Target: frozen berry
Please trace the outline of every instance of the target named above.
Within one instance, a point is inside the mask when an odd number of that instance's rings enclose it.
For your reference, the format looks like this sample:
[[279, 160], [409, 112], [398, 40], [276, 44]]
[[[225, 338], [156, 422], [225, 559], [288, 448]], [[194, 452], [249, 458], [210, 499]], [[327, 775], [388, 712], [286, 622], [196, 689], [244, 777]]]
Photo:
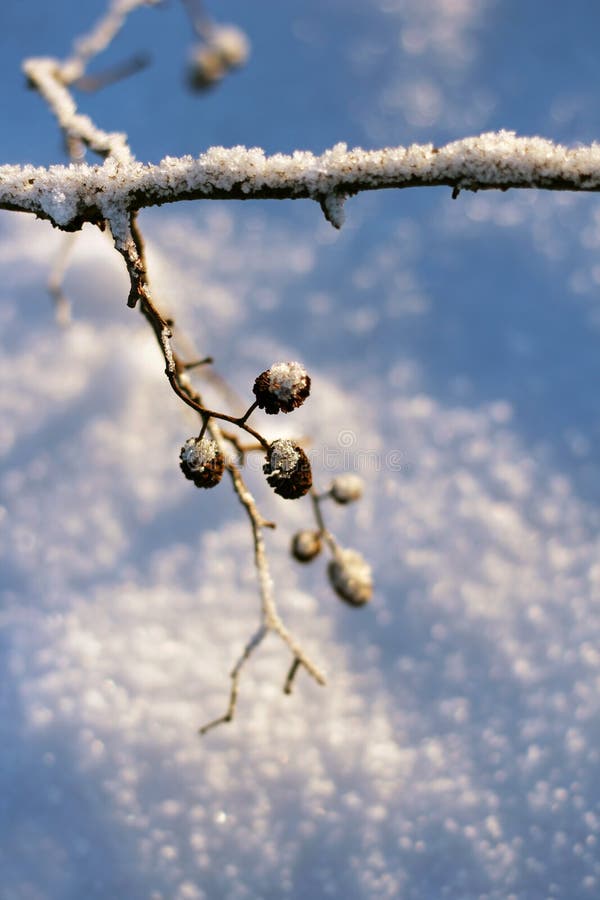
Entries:
[[277, 494], [287, 499], [294, 499], [304, 496], [310, 489], [312, 485], [312, 476], [310, 463], [304, 451], [298, 446], [293, 444], [290, 440], [281, 439], [273, 442], [270, 447], [267, 456], [267, 461], [263, 467], [263, 471], [267, 476], [267, 481]]
[[269, 414], [276, 414], [281, 411], [287, 413], [300, 406], [309, 395], [311, 380], [303, 366], [297, 362], [284, 362], [275, 364], [256, 378], [253, 389], [259, 407]]

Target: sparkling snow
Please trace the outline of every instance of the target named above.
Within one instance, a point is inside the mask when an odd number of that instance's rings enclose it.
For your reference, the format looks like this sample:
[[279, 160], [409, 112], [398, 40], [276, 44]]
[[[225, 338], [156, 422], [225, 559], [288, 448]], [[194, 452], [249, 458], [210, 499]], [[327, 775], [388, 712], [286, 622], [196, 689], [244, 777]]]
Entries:
[[[67, 286], [75, 304], [75, 326], [64, 332], [54, 326], [40, 282], [45, 272], [38, 236], [47, 226], [26, 221], [16, 229], [7, 213], [2, 239], [5, 257], [3, 359], [9, 386], [0, 412], [3, 436], [1, 542], [4, 663], [2, 872], [10, 897], [117, 896], [125, 883], [133, 897], [289, 896], [415, 897], [593, 896], [600, 876], [596, 844], [600, 809], [596, 780], [600, 624], [599, 515], [573, 479], [533, 449], [514, 424], [514, 405], [500, 396], [488, 402], [442, 401], [427, 393], [417, 361], [391, 354], [376, 380], [334, 379], [316, 365], [314, 403], [297, 413], [313, 440], [315, 477], [326, 486], [332, 468], [360, 471], [370, 488], [352, 507], [326, 506], [327, 523], [343, 544], [357, 548], [373, 567], [377, 591], [368, 610], [348, 610], [326, 584], [325, 559], [297, 567], [287, 555], [291, 533], [311, 525], [310, 504], [288, 504], [265, 493], [257, 460], [248, 476], [266, 514], [278, 518], [280, 529], [267, 542], [282, 613], [316, 659], [328, 659], [328, 685], [322, 689], [301, 675], [292, 698], [280, 694], [289, 659], [277, 641], [268, 641], [247, 670], [236, 722], [200, 741], [195, 728], [225, 708], [228, 666], [256, 625], [258, 604], [249, 530], [235, 501], [189, 493], [173, 458], [191, 421], [173, 402], [152, 337], [125, 304], [127, 282], [107, 243], [90, 233], [77, 250]], [[202, 263], [208, 285], [231, 253], [249, 259], [244, 278], [250, 296], [272, 264], [271, 240], [258, 258], [251, 229], [218, 227], [185, 227], [194, 244], [179, 249]], [[217, 323], [212, 337], [225, 353], [237, 348], [250, 385], [259, 360], [271, 349]], [[304, 291], [284, 265], [269, 276], [281, 292]], [[356, 271], [380, 270], [385, 243], [373, 258], [366, 250], [355, 262]], [[342, 303], [320, 316], [342, 318], [354, 272], [349, 272]], [[260, 299], [243, 299], [247, 314], [260, 317]], [[171, 279], [179, 264], [176, 251], [169, 261]], [[194, 316], [183, 294], [181, 315]], [[419, 282], [417, 262], [407, 291]], [[50, 378], [58, 358], [62, 377]]]
[[[300, 205], [189, 204], [142, 215], [156, 294], [202, 355], [211, 352], [247, 410], [256, 373], [271, 359], [303, 359], [313, 380], [312, 400], [283, 422], [262, 421], [269, 439], [305, 440], [319, 491], [342, 471], [364, 478], [365, 496], [349, 506], [323, 503], [326, 524], [343, 546], [356, 548], [373, 568], [375, 593], [367, 609], [349, 610], [327, 585], [327, 552], [303, 566], [288, 556], [291, 535], [315, 527], [309, 500], [287, 503], [265, 487], [261, 453], [248, 455], [248, 485], [279, 529], [265, 536], [281, 615], [314, 658], [328, 663], [326, 688], [300, 673], [291, 698], [280, 691], [291, 659], [279, 641], [269, 638], [244, 673], [236, 722], [199, 739], [195, 730], [226, 707], [229, 668], [258, 624], [258, 596], [248, 522], [225, 481], [214, 492], [189, 491], [176, 456], [199, 419], [177, 402], [164, 377], [162, 356], [141, 316], [126, 307], [127, 278], [109, 242], [90, 228], [78, 240], [66, 281], [75, 324], [58, 329], [43, 286], [63, 236], [26, 216], [0, 215], [0, 639], [1, 643], [0, 892], [3, 900], [266, 900], [523, 900], [596, 898], [600, 889], [599, 687], [600, 679], [600, 464], [598, 460], [600, 221], [597, 197], [522, 192], [463, 194], [453, 203], [446, 190], [371, 195], [348, 202], [348, 225], [339, 233]], [[328, 190], [347, 150], [321, 151], [341, 138], [370, 147], [447, 140], [517, 121], [573, 146], [600, 134], [595, 93], [597, 12], [579, 0], [550, 18], [541, 2], [508, 6], [503, 0], [333, 0], [295, 10], [288, 30], [306, 35], [305, 74], [294, 100], [309, 92], [325, 59], [335, 100], [365, 129], [356, 136], [311, 95], [309, 111], [280, 109], [267, 135], [300, 134], [316, 114], [312, 156], [292, 160], [320, 190]], [[101, 185], [107, 216], [122, 214], [122, 168], [85, 170], [43, 171], [44, 194], [16, 169], [1, 190], [28, 191], [60, 223], [70, 222], [82, 193]], [[498, 134], [489, 142], [520, 172], [559, 166], [588, 177], [585, 146], [567, 157], [543, 142], [525, 146]], [[480, 178], [491, 158], [464, 144], [446, 156]], [[199, 145], [223, 141], [221, 102], [200, 120]], [[258, 183], [274, 158], [236, 149], [239, 165]], [[189, 169], [165, 160], [159, 170], [166, 186], [199, 170], [190, 156]], [[252, 74], [268, 88], [274, 71], [266, 59]], [[411, 158], [428, 172], [436, 155], [422, 147]], [[215, 150], [209, 180], [234, 158]], [[257, 107], [239, 117], [261, 127]], [[550, 70], [541, 55], [557, 45]], [[578, 64], [586, 84], [570, 79]], [[583, 118], [563, 118], [579, 104]], [[251, 11], [258, 33], [266, 19]]]
[[307, 373], [304, 367], [299, 363], [294, 361], [274, 364], [269, 368], [269, 385], [271, 390], [279, 400], [289, 401], [293, 395], [301, 390], [305, 387], [307, 379]]
[[298, 463], [300, 456], [292, 441], [285, 439], [280, 439], [273, 442], [270, 449], [270, 467], [271, 473], [279, 473], [284, 475], [291, 472]]

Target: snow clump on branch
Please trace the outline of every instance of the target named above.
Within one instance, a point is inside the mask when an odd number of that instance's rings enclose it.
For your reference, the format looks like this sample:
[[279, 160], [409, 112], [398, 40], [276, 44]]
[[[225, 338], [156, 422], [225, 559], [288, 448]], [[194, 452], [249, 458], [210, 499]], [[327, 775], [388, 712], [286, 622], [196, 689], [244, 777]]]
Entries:
[[194, 482], [197, 487], [208, 488], [213, 487], [220, 482], [224, 469], [224, 460], [216, 442], [207, 438], [189, 438], [182, 447], [180, 453], [180, 466], [186, 478]]
[[267, 476], [267, 481], [277, 494], [286, 499], [296, 499], [305, 495], [312, 486], [312, 475], [310, 463], [304, 451], [298, 446], [286, 439], [275, 440], [270, 446], [267, 456], [267, 461], [263, 467], [263, 471]]
[[339, 504], [344, 505], [360, 499], [364, 491], [364, 483], [360, 476], [350, 473], [338, 476], [333, 479], [330, 490], [331, 497]]
[[237, 68], [245, 64], [249, 55], [249, 43], [245, 34], [233, 25], [213, 27], [206, 42], [195, 47], [190, 63], [188, 78], [189, 85], [192, 90], [201, 91], [214, 86], [232, 69]]
[[309, 395], [310, 391], [311, 380], [303, 366], [298, 361], [276, 363], [256, 378], [253, 388], [258, 407], [265, 410], [266, 414], [288, 413], [299, 407]]

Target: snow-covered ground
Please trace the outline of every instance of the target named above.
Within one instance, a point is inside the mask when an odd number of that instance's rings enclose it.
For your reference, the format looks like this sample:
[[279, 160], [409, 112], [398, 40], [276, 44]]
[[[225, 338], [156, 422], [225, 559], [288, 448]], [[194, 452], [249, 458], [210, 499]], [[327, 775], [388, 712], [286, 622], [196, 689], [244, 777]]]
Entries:
[[[103, 235], [87, 228], [77, 241], [65, 283], [75, 319], [68, 330], [56, 325], [44, 285], [63, 238], [47, 224], [4, 212], [0, 220], [0, 892], [1, 900], [289, 900], [592, 899], [600, 893], [600, 517], [598, 305], [600, 225], [597, 197], [519, 193], [450, 196], [444, 189], [353, 198], [343, 230], [336, 234], [314, 204], [199, 203], [142, 214], [156, 296], [239, 395], [249, 401], [255, 376], [277, 360], [302, 360], [312, 379], [311, 397], [292, 415], [252, 419], [272, 437], [306, 436], [318, 484], [345, 470], [361, 473], [368, 487], [362, 500], [347, 507], [326, 506], [327, 522], [343, 544], [363, 552], [373, 566], [376, 592], [369, 607], [350, 610], [329, 589], [323, 558], [301, 567], [288, 554], [290, 535], [311, 523], [309, 500], [283, 501], [265, 486], [258, 458], [250, 457], [248, 480], [264, 514], [279, 524], [266, 538], [281, 614], [329, 677], [324, 689], [300, 672], [292, 696], [281, 693], [290, 656], [271, 636], [245, 669], [236, 721], [199, 738], [197, 727], [225, 710], [230, 668], [259, 621], [249, 525], [226, 480], [212, 491], [197, 491], [179, 472], [179, 448], [198, 426], [166, 385], [160, 354], [142, 317], [126, 307], [127, 283], [122, 264]], [[332, 117], [315, 98], [313, 120], [293, 78], [294, 127], [324, 138], [309, 147], [317, 153], [338, 139], [368, 145], [454, 138], [485, 128], [513, 127], [561, 141], [590, 140], [600, 123], [585, 81], [600, 67], [593, 54], [598, 15], [580, 0], [553, 20], [540, 2], [432, 0], [370, 3], [330, 0], [299, 12], [273, 51], [280, 66], [288, 46], [291, 66], [332, 56], [339, 64], [331, 78]], [[257, 62], [247, 73], [252, 89], [270, 88], [266, 12], [254, 22], [239, 2], [226, 11], [250, 32]], [[219, 102], [231, 117], [246, 74], [207, 101], [207, 134], [218, 134]], [[266, 149], [288, 152], [273, 118]], [[565, 49], [543, 83], [539, 71], [558, 45]], [[196, 135], [182, 151], [199, 152], [206, 145]], [[57, 3], [57, 30], [71, 8]], [[287, 19], [277, 3], [272, 29]]]

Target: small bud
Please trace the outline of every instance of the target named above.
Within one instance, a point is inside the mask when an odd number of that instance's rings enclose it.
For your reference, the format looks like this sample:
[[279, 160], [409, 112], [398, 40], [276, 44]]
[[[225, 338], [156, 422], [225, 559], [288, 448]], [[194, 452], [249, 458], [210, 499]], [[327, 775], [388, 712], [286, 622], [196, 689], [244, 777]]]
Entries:
[[275, 364], [256, 378], [253, 389], [259, 408], [264, 409], [267, 414], [276, 414], [280, 411], [287, 413], [300, 406], [309, 395], [311, 380], [303, 366], [297, 362], [285, 362]]
[[358, 476], [353, 474], [344, 474], [333, 479], [330, 490], [331, 497], [339, 504], [347, 504], [361, 498], [363, 494], [364, 486], [363, 480]]
[[199, 45], [194, 51], [189, 63], [188, 74], [188, 83], [190, 88], [195, 91], [203, 91], [213, 86], [223, 78], [226, 70], [218, 51], [210, 45]]
[[234, 68], [239, 67], [246, 63], [248, 59], [250, 51], [250, 47], [248, 39], [244, 32], [234, 26], [231, 25], [227, 26], [220, 26], [214, 29], [211, 35], [210, 42], [211, 46], [219, 53], [223, 63], [226, 68]]
[[339, 597], [352, 606], [361, 606], [370, 601], [373, 592], [372, 573], [371, 568], [362, 555], [357, 551], [350, 549], [338, 549], [328, 566], [328, 574], [330, 582]]
[[244, 33], [234, 26], [219, 26], [212, 30], [205, 43], [199, 45], [195, 47], [190, 61], [188, 73], [188, 80], [190, 88], [197, 91], [205, 90], [213, 86], [223, 78], [229, 70], [239, 67], [247, 61], [249, 54], [249, 43]]
[[186, 478], [192, 481], [198, 488], [211, 488], [217, 485], [222, 477], [224, 469], [224, 459], [215, 441], [207, 438], [190, 438], [183, 445], [180, 452], [180, 466]]
[[308, 562], [315, 558], [321, 551], [322, 547], [321, 537], [318, 531], [304, 530], [296, 533], [293, 537], [291, 547], [292, 554], [297, 561], [304, 563]]
[[274, 488], [275, 492], [286, 499], [294, 499], [304, 496], [310, 489], [312, 485], [312, 476], [310, 463], [304, 451], [298, 446], [293, 444], [290, 440], [281, 439], [273, 442], [270, 446], [267, 456], [267, 461], [263, 467], [269, 485]]

